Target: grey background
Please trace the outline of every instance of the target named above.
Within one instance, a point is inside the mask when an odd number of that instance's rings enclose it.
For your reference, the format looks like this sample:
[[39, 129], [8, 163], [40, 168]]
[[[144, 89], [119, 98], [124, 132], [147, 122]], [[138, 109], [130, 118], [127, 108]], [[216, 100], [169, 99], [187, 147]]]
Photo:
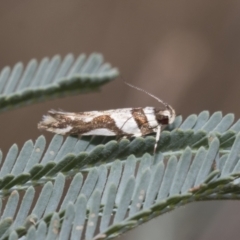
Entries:
[[[206, 109], [212, 112], [220, 110], [224, 113], [233, 112], [238, 119], [240, 115], [238, 104], [240, 85], [239, 81], [240, 71], [240, 2], [233, 0], [226, 1], [216, 0], [187, 1], [181, 0], [85, 0], [32, 1], [28, 0], [16, 1], [10, 0], [0, 2], [0, 68], [7, 65], [12, 66], [19, 61], [26, 63], [33, 58], [40, 59], [46, 56], [51, 57], [55, 54], [65, 55], [70, 52], [76, 54], [98, 52], [104, 54], [106, 60], [114, 66], [118, 67], [126, 80], [149, 91], [167, 101], [175, 108], [177, 112], [185, 117], [193, 113], [198, 113]], [[40, 134], [36, 127], [37, 123], [48, 109], [55, 108], [61, 108], [68, 111], [98, 110], [142, 106], [157, 106], [156, 101], [147, 96], [128, 87], [119, 80], [104, 86], [100, 92], [54, 100], [1, 114], [0, 121], [0, 131], [1, 135], [0, 146], [5, 156], [9, 147], [15, 142], [21, 147], [26, 140], [31, 139], [35, 140]], [[222, 202], [215, 202], [194, 203], [178, 209], [124, 235], [121, 239], [195, 239], [199, 240], [216, 239], [239, 239], [240, 203], [236, 201]], [[50, 139], [51, 135], [43, 133]]]

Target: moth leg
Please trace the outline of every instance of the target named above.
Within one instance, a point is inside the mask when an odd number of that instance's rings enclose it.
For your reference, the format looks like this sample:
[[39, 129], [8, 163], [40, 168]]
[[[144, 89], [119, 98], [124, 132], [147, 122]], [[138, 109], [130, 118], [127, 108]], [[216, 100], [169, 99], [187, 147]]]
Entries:
[[161, 128], [160, 124], [159, 126], [158, 124], [157, 128], [155, 142], [153, 155], [155, 156], [158, 142], [160, 138]]

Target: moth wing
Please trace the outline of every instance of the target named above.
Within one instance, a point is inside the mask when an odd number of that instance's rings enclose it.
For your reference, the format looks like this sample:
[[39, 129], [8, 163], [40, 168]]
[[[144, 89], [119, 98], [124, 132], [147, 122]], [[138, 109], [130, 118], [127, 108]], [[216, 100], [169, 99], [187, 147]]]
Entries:
[[38, 125], [39, 129], [43, 129], [60, 134], [68, 134], [91, 135], [102, 135], [107, 136], [111, 135], [126, 136], [141, 136], [143, 135], [139, 127], [132, 114], [132, 108], [126, 108], [124, 109], [120, 109], [103, 111], [99, 111], [83, 112], [75, 113], [60, 111], [50, 110], [46, 116], [44, 116], [42, 121]]
[[124, 131], [124, 135], [129, 136], [142, 136], [141, 130], [140, 129], [132, 114], [132, 108], [123, 108], [125, 109], [120, 109], [105, 111], [107, 115], [108, 113], [114, 121], [118, 129], [119, 128], [123, 133]]
[[102, 115], [101, 112], [97, 111], [85, 112], [81, 112], [77, 113], [69, 112], [59, 111], [51, 110], [47, 112], [49, 113], [49, 115], [56, 119], [59, 119], [64, 117], [65, 119], [69, 119], [73, 121], [76, 121], [91, 122], [93, 118], [97, 117]]
[[[80, 135], [97, 135], [112, 136], [116, 135], [121, 136], [133, 136], [137, 135], [137, 136], [141, 135], [138, 127], [132, 116], [130, 108], [126, 108], [124, 109], [118, 109], [103, 111], [94, 111], [88, 112], [74, 113], [68, 114], [68, 117], [72, 119], [70, 120], [81, 121], [85, 123], [93, 124], [90, 131], [86, 131]], [[137, 134], [135, 133], [138, 132]]]
[[[90, 131], [91, 135], [112, 135], [133, 136], [142, 136], [141, 132], [131, 112], [132, 108], [126, 108], [122, 109], [118, 109], [103, 111], [94, 111], [88, 112], [78, 113], [72, 116], [76, 120], [80, 120], [86, 122], [92, 122], [94, 118], [96, 122], [97, 120], [101, 121], [101, 120], [104, 116], [108, 116], [109, 119], [111, 119], [111, 123], [107, 124], [105, 128], [105, 130], [102, 128], [97, 130], [97, 129]], [[115, 132], [115, 134], [110, 134], [109, 131]], [[86, 133], [82, 135], [89, 135], [89, 133]], [[100, 133], [105, 133], [103, 134]]]

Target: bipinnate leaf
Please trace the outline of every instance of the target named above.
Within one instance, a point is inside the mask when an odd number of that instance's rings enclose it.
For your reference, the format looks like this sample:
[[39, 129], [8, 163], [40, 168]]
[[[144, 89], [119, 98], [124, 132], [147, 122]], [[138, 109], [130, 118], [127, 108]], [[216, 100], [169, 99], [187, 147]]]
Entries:
[[[131, 155], [124, 161], [115, 160], [108, 168], [101, 166], [90, 169], [84, 179], [80, 172], [74, 176], [66, 192], [62, 191], [67, 183], [63, 174], [59, 173], [53, 183], [49, 182], [44, 184], [37, 202], [33, 202], [35, 192], [31, 186], [25, 193], [23, 199], [19, 199], [17, 191], [13, 191], [7, 201], [2, 220], [3, 221], [9, 217], [13, 218], [12, 230], [9, 234], [13, 239], [16, 233], [25, 235], [29, 238], [36, 235], [42, 228], [44, 239], [54, 239], [58, 237], [62, 239], [73, 239], [77, 237], [82, 239], [113, 238], [151, 219], [189, 202], [212, 199], [239, 199], [240, 186], [234, 181], [239, 178], [240, 173], [234, 170], [240, 163], [239, 159], [233, 161], [236, 157], [240, 150], [238, 144], [240, 137], [238, 132], [236, 139], [225, 160], [222, 169], [214, 169], [217, 154], [221, 154], [219, 138], [213, 136], [208, 148], [201, 147], [197, 151], [193, 148], [187, 147], [175, 155], [171, 153], [167, 159], [163, 159], [164, 155], [158, 154], [159, 159], [155, 159], [148, 153], [144, 154], [140, 162], [138, 157]], [[22, 225], [23, 219], [32, 215], [36, 216], [38, 220], [35, 225]], [[16, 206], [20, 203], [20, 210], [16, 216]]]
[[[0, 171], [0, 195], [5, 198], [4, 205], [0, 200], [0, 209], [2, 213], [0, 221], [0, 239], [19, 239], [22, 235], [26, 239], [62, 239], [109, 239], [114, 238], [135, 227], [156, 217], [188, 203], [196, 201], [219, 199], [239, 199], [240, 193], [239, 183], [240, 179], [240, 120], [234, 123], [234, 114], [228, 114], [223, 116], [221, 112], [216, 112], [210, 115], [208, 111], [203, 111], [199, 115], [193, 114], [189, 116], [183, 121], [181, 116], [176, 117], [175, 122], [165, 128], [158, 143], [156, 155], [152, 155], [155, 142], [155, 136], [148, 136], [129, 139], [117, 139], [113, 137], [90, 136], [80, 137], [54, 135], [49, 144], [43, 136], [39, 136], [35, 142], [31, 140], [25, 142], [20, 150], [15, 143], [9, 150], [5, 158], [0, 151], [0, 158], [3, 162]], [[36, 60], [31, 60], [25, 68], [22, 63], [16, 64], [12, 70], [7, 66], [0, 73], [0, 112], [11, 108], [69, 94], [83, 93], [97, 89], [103, 84], [117, 77], [118, 71], [109, 64], [104, 62], [101, 54], [93, 54], [88, 57], [81, 55], [76, 59], [70, 53], [63, 60], [57, 55], [51, 59], [45, 58], [38, 64]]]
[[0, 73], [0, 111], [4, 111], [21, 106], [45, 100], [63, 96], [84, 93], [98, 89], [102, 85], [110, 81], [118, 76], [118, 71], [116, 68], [112, 68], [109, 63], [104, 63], [103, 57], [101, 54], [93, 53], [88, 58], [83, 54], [79, 55], [75, 60], [73, 54], [68, 54], [62, 60], [59, 55], [55, 55], [52, 59], [44, 58], [38, 63], [37, 60], [33, 59], [29, 62], [25, 68], [21, 62], [16, 64], [13, 68], [7, 67], [3, 68]]

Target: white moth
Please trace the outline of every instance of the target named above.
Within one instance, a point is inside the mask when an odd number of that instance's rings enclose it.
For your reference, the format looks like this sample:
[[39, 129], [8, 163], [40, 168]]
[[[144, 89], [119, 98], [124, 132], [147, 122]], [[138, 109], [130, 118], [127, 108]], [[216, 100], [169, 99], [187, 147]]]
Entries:
[[154, 148], [154, 154], [155, 154], [158, 142], [160, 138], [161, 128], [164, 125], [172, 124], [176, 116], [175, 111], [171, 106], [155, 96], [142, 89], [125, 82], [129, 86], [138, 90], [144, 92], [155, 99], [163, 105], [162, 109], [158, 107], [132, 108], [115, 109], [113, 110], [99, 111], [81, 112], [75, 113], [52, 110], [48, 111], [48, 115], [44, 116], [42, 120], [38, 125], [38, 129], [43, 129], [55, 133], [65, 135], [76, 135], [81, 136], [90, 135], [117, 136], [118, 138], [125, 137], [135, 137], [144, 136], [151, 133], [156, 133], [156, 140]]

